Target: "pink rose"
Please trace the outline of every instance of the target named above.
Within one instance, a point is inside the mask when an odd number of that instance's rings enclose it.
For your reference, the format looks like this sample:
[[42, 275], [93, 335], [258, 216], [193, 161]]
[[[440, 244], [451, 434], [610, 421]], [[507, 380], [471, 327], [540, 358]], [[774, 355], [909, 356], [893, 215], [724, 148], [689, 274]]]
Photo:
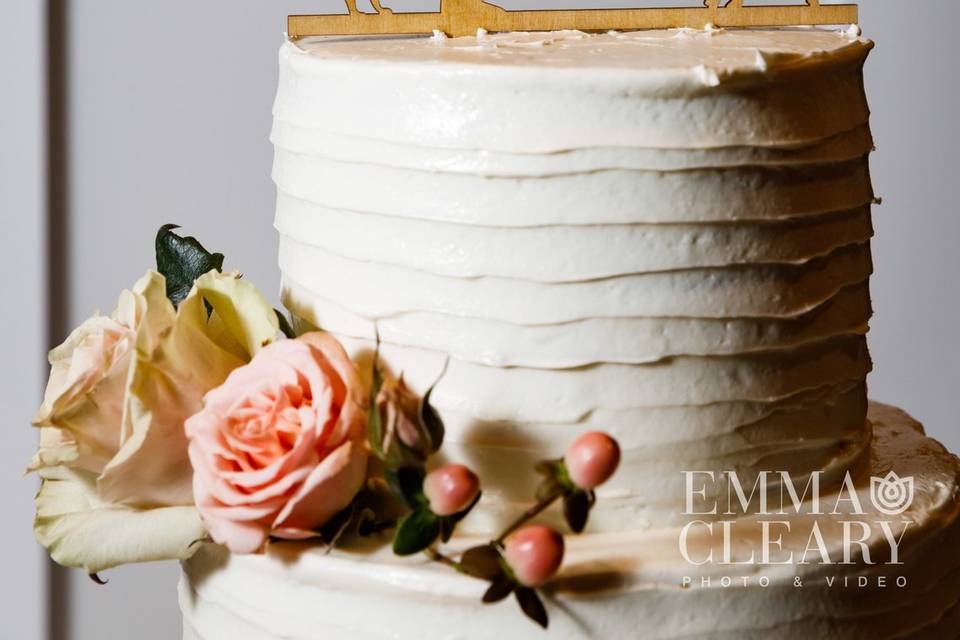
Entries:
[[350, 503], [365, 481], [367, 454], [364, 440], [366, 415], [361, 403], [362, 393], [357, 371], [340, 344], [326, 333], [309, 333], [295, 340], [281, 340], [260, 350], [249, 364], [234, 370], [222, 385], [205, 395], [203, 409], [186, 421], [195, 500], [213, 540], [240, 554], [260, 551], [269, 535], [288, 539], [305, 538]]

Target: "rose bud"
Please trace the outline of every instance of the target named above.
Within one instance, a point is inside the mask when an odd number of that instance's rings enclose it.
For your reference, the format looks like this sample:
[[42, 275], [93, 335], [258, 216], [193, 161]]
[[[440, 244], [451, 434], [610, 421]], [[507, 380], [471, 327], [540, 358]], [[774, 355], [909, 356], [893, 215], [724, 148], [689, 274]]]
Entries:
[[479, 479], [467, 466], [456, 464], [447, 464], [429, 473], [423, 481], [423, 491], [429, 502], [430, 509], [436, 516], [449, 516], [461, 512], [469, 507], [477, 497], [480, 489]]
[[408, 447], [418, 452], [423, 451], [425, 457], [427, 444], [423, 442], [423, 435], [420, 431], [418, 424], [419, 397], [410, 390], [401, 376], [399, 379], [386, 379], [383, 384], [376, 400], [377, 408], [380, 412], [385, 434], [391, 434], [385, 438], [397, 438]]
[[557, 572], [562, 562], [564, 553], [564, 538], [552, 528], [541, 525], [529, 525], [515, 532], [506, 542], [505, 557], [517, 580], [523, 585], [529, 587], [538, 587], [550, 580]]
[[589, 490], [601, 485], [611, 477], [617, 468], [620, 458], [620, 450], [617, 441], [607, 434], [602, 432], [592, 431], [581, 435], [572, 442], [568, 448], [564, 457], [564, 461], [571, 480], [581, 489]]
[[383, 432], [383, 439], [380, 446], [385, 454], [398, 453], [403, 457], [405, 463], [420, 466], [439, 449], [442, 439], [442, 423], [439, 434], [433, 431], [430, 424], [424, 421], [424, 398], [411, 391], [402, 376], [398, 379], [385, 379], [376, 399], [375, 406], [380, 416]]

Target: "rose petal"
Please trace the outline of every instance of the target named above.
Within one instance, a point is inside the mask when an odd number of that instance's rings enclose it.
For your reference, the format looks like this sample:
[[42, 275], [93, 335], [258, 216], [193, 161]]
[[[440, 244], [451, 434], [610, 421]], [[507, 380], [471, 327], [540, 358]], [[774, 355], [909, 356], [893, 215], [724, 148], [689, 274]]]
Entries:
[[264, 546], [267, 536], [266, 528], [261, 524], [230, 519], [213, 517], [205, 512], [204, 521], [210, 533], [211, 538], [217, 543], [225, 546], [232, 552], [238, 554], [249, 554], [258, 552]]
[[[261, 533], [301, 538], [349, 504], [365, 479], [366, 457], [362, 427], [363, 409], [359, 402], [359, 376], [340, 345], [332, 337], [316, 335], [305, 340], [284, 340], [262, 348], [250, 363], [230, 373], [223, 385], [207, 394], [202, 411], [186, 420], [185, 431], [190, 438], [189, 455], [194, 468], [194, 492], [204, 518], [223, 540], [232, 537], [231, 548], [258, 548]], [[232, 531], [226, 522], [238, 522], [248, 526], [244, 531]]]
[[[194, 470], [194, 493], [198, 506], [206, 507], [215, 505], [232, 506], [256, 506], [259, 502], [280, 499], [285, 502], [286, 498], [281, 497], [290, 493], [308, 477], [317, 459], [315, 453], [311, 460], [306, 461], [303, 467], [282, 477], [278, 482], [268, 484], [258, 491], [254, 492], [244, 491], [223, 477], [223, 472], [219, 472], [211, 468], [209, 456], [205, 455], [199, 445], [191, 443], [188, 451]], [[213, 500], [203, 503], [197, 493], [198, 481], [202, 484], [205, 493], [210, 495]], [[267, 510], [271, 513], [278, 510], [281, 506], [272, 506]]]
[[271, 535], [277, 538], [289, 540], [307, 540], [318, 536], [316, 531], [293, 528], [276, 528], [272, 530]]
[[355, 442], [348, 441], [332, 452], [317, 466], [295, 496], [291, 498], [273, 523], [274, 528], [292, 528], [309, 530], [317, 528], [349, 504], [361, 487], [365, 479], [367, 458], [363, 446]]
[[83, 569], [89, 574], [126, 563], [170, 559], [186, 559], [196, 548], [190, 544], [206, 535], [196, 507], [184, 506], [141, 510], [104, 502], [97, 495], [94, 475], [89, 472], [58, 467], [41, 471], [42, 485], [36, 499], [37, 512], [34, 528], [38, 542], [48, 549], [53, 559], [61, 565]]
[[256, 487], [265, 485], [269, 482], [274, 481], [290, 473], [295, 469], [306, 464], [305, 459], [314, 454], [309, 461], [315, 464], [316, 458], [314, 452], [315, 436], [313, 432], [305, 431], [299, 434], [293, 448], [288, 452], [264, 468], [254, 471], [235, 472], [227, 471], [222, 471], [218, 474], [225, 479], [235, 484], [246, 487]]

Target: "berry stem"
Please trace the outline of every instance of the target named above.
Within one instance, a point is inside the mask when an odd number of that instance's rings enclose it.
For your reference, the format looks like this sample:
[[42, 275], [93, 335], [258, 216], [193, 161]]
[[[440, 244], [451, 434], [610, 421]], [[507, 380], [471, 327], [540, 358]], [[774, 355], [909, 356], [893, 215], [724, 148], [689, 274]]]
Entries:
[[502, 546], [506, 538], [512, 533], [546, 509], [558, 499], [562, 495], [562, 491], [557, 491], [543, 499], [528, 509], [522, 514], [499, 535], [493, 543], [499, 546]]
[[445, 555], [433, 547], [429, 547], [424, 550], [424, 554], [433, 561], [436, 561], [451, 567], [457, 571], [462, 573], [462, 569], [460, 563]]

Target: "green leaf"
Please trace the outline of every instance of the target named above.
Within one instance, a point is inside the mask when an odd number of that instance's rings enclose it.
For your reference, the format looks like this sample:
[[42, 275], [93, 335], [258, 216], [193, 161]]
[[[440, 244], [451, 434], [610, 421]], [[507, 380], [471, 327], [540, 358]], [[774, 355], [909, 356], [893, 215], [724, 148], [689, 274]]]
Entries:
[[540, 460], [534, 467], [535, 472], [541, 475], [549, 477], [556, 477], [558, 464], [563, 460], [561, 459], [552, 459], [548, 460]]
[[455, 522], [449, 517], [440, 517], [440, 538], [443, 543], [448, 542], [452, 536], [455, 528]]
[[319, 533], [320, 538], [327, 546], [329, 550], [335, 549], [343, 536], [347, 531], [357, 515], [358, 505], [358, 498], [356, 498], [346, 507], [336, 514], [320, 528]]
[[467, 516], [473, 508], [477, 505], [480, 500], [482, 496], [482, 491], [479, 491], [473, 500], [466, 508], [459, 512], [447, 517], [455, 524]]
[[536, 592], [532, 589], [527, 587], [519, 586], [515, 591], [516, 598], [524, 614], [529, 618], [545, 629], [548, 627], [548, 616], [543, 604]]
[[181, 237], [172, 231], [180, 226], [173, 224], [166, 224], [159, 229], [155, 242], [157, 269], [166, 279], [166, 295], [176, 307], [186, 298], [193, 286], [195, 280], [204, 274], [214, 270], [221, 271], [224, 259], [223, 254], [208, 252], [195, 237]]
[[494, 545], [489, 544], [472, 547], [464, 552], [460, 561], [460, 566], [464, 573], [477, 578], [493, 581], [503, 575], [502, 562], [500, 553]]
[[568, 491], [579, 489], [570, 476], [568, 469], [564, 460], [561, 459], [556, 462], [554, 469], [554, 476], [564, 489]]
[[440, 526], [439, 519], [426, 508], [422, 507], [414, 511], [402, 520], [394, 538], [393, 550], [396, 555], [406, 556], [421, 552], [432, 544], [437, 538], [440, 532]]
[[585, 527], [587, 522], [590, 510], [593, 504], [592, 492], [580, 490], [576, 490], [564, 494], [563, 507], [564, 516], [573, 533], [581, 533]]
[[371, 509], [365, 509], [360, 515], [357, 527], [357, 534], [361, 537], [366, 537], [396, 527], [397, 521], [393, 519], [382, 519], [377, 516], [376, 512]]
[[279, 324], [279, 328], [287, 338], [294, 339], [297, 337], [295, 332], [285, 314], [274, 308]]
[[[472, 509], [479, 502], [482, 492], [478, 492], [477, 496], [473, 500], [466, 508], [459, 512], [448, 516], [439, 517], [440, 525], [440, 534], [441, 540], [445, 543], [449, 541], [453, 534], [456, 526]], [[422, 492], [418, 494], [418, 501], [425, 505], [429, 504]]]
[[425, 476], [425, 472], [422, 468], [406, 466], [395, 469], [389, 467], [384, 471], [384, 475], [393, 492], [411, 508], [415, 509], [421, 506], [426, 505], [427, 501], [422, 491], [422, 487]]
[[551, 500], [576, 488], [569, 479], [565, 464], [562, 459], [555, 459], [543, 460], [536, 464], [534, 468], [535, 472], [543, 477], [536, 491], [536, 499], [541, 502]]
[[[424, 457], [416, 450], [404, 444], [402, 440], [398, 437], [393, 437], [385, 436], [385, 440], [389, 441], [389, 446], [384, 452], [382, 459], [388, 468], [417, 467], [423, 467], [426, 461]], [[388, 424], [385, 431], [389, 431], [390, 427]]]
[[549, 476], [551, 477], [545, 477], [536, 490], [535, 496], [538, 502], [543, 502], [555, 498], [564, 492], [563, 486], [557, 481], [555, 477]]
[[490, 586], [484, 594], [482, 598], [483, 603], [488, 604], [499, 602], [504, 599], [512, 593], [517, 585], [507, 576], [503, 575], [494, 580]]
[[429, 388], [421, 400], [419, 415], [419, 420], [421, 428], [429, 437], [430, 441], [431, 452], [436, 453], [441, 447], [444, 439], [445, 431], [444, 423], [430, 401], [431, 395], [436, 385]]

